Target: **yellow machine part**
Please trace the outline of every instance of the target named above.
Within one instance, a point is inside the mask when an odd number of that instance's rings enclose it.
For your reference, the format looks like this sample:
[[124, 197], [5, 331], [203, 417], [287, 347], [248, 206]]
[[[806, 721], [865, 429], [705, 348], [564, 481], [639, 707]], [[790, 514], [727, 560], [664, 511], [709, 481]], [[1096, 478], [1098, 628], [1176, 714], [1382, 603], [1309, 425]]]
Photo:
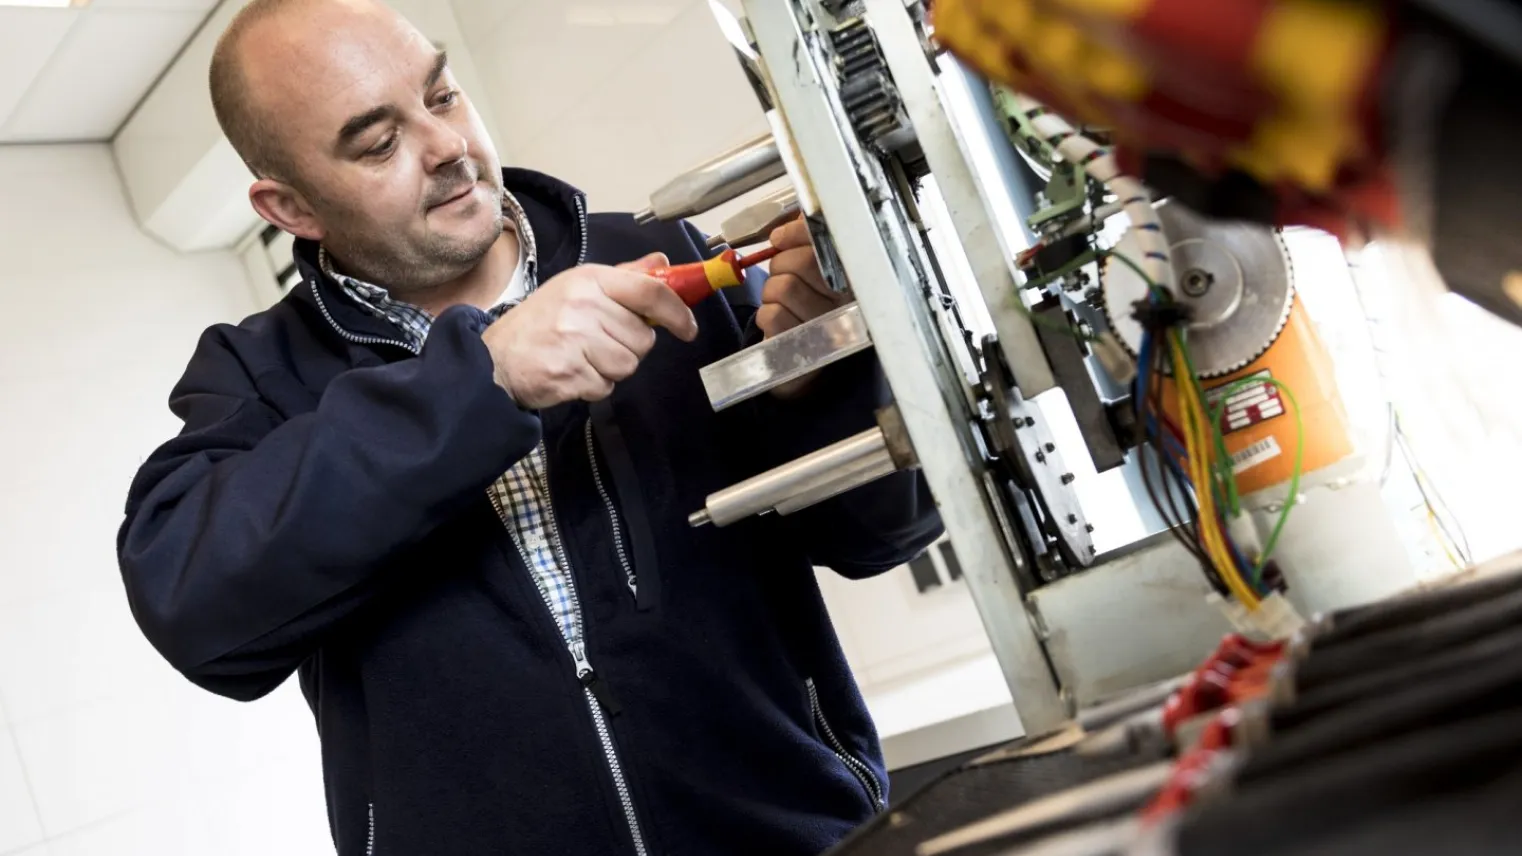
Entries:
[[[1275, 343], [1261, 356], [1239, 372], [1202, 382], [1208, 405], [1214, 409], [1223, 393], [1236, 381], [1266, 373], [1289, 388], [1300, 408], [1299, 423], [1304, 429], [1302, 475], [1336, 464], [1355, 453], [1349, 419], [1337, 388], [1332, 361], [1300, 299], [1295, 296], [1287, 323]], [[1256, 384], [1232, 392], [1222, 410], [1222, 431], [1227, 451], [1235, 463], [1239, 495], [1245, 495], [1288, 482], [1293, 473], [1298, 432], [1294, 404], [1272, 385]], [[1177, 423], [1176, 393], [1172, 378], [1163, 378], [1164, 411]]]

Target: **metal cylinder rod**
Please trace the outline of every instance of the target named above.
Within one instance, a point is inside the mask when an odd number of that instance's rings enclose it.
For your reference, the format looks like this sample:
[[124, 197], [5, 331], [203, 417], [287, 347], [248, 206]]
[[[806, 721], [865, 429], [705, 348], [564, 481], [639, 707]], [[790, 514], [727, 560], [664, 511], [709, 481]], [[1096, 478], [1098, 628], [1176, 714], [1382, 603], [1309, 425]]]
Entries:
[[686, 172], [669, 182], [651, 195], [651, 206], [635, 214], [636, 223], [644, 224], [658, 220], [667, 221], [698, 215], [785, 174], [785, 169], [779, 148], [771, 133], [767, 134], [724, 153]]
[[[713, 525], [723, 527], [757, 514], [775, 510], [784, 513], [792, 512], [892, 472], [896, 469], [883, 430], [877, 426], [858, 434], [707, 496], [704, 508], [688, 517], [691, 526]], [[798, 504], [802, 498], [812, 498], [805, 504]]]

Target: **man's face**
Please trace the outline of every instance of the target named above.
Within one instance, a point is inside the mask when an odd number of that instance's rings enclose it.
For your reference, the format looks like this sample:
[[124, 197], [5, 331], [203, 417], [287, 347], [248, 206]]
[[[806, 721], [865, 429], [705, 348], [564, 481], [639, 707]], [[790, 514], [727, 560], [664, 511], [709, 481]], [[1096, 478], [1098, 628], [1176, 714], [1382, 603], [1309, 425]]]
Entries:
[[381, 7], [322, 5], [341, 21], [315, 21], [308, 17], [274, 39], [251, 39], [249, 67], [249, 88], [278, 131], [292, 174], [284, 177], [305, 204], [310, 220], [306, 236], [319, 239], [347, 271], [401, 293], [438, 286], [471, 270], [503, 232], [500, 162], [476, 111], [455, 82], [443, 55], [402, 18]]

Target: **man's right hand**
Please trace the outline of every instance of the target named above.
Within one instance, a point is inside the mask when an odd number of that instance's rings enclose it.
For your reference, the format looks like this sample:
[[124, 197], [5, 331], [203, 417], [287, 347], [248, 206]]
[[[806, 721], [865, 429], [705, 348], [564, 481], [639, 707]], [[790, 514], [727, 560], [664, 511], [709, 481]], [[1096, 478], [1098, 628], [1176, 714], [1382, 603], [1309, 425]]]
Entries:
[[596, 401], [610, 395], [615, 383], [631, 376], [657, 339], [652, 325], [663, 326], [685, 342], [697, 337], [696, 319], [675, 292], [646, 272], [667, 265], [666, 257], [658, 253], [618, 267], [583, 265], [559, 274], [533, 291], [523, 302], [494, 323], [482, 334], [495, 365], [495, 380], [522, 408], [537, 409], [572, 400]]

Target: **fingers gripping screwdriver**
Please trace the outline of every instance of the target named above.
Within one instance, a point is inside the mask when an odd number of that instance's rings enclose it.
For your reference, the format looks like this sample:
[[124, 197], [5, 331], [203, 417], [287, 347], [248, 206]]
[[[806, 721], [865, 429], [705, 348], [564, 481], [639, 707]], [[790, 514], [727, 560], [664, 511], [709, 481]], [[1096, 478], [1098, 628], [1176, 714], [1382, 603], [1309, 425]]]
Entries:
[[741, 257], [732, 248], [706, 261], [682, 264], [656, 269], [650, 272], [650, 276], [660, 280], [679, 295], [687, 306], [692, 307], [721, 289], [742, 284], [744, 280], [743, 270], [773, 257], [779, 252], [779, 248], [774, 247]]

